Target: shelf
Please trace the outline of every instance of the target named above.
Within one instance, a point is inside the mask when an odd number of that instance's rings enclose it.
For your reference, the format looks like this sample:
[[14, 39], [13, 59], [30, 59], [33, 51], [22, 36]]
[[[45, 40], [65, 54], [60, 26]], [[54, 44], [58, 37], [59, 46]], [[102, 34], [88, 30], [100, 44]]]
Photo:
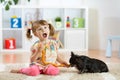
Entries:
[[22, 48], [23, 44], [22, 43], [22, 37], [21, 33], [22, 35], [22, 30], [3, 30], [2, 33], [3, 34], [2, 38], [3, 46], [2, 47], [4, 50], [5, 46], [5, 40], [10, 38], [14, 38], [16, 42], [15, 45], [16, 43], [16, 48]]
[[66, 30], [86, 30], [88, 28], [66, 28]]
[[31, 52], [27, 50], [23, 50], [22, 48], [20, 49], [9, 49], [11, 50], [7, 49], [4, 49], [0, 52], [12, 52], [11, 55], [12, 53], [21, 52]]
[[56, 28], [54, 29], [58, 31], [58, 30], [62, 31], [60, 30], [66, 30], [63, 28]]
[[9, 31], [14, 30], [12, 31], [17, 30], [22, 30], [22, 28], [4, 28], [1, 30], [11, 30]]
[[[69, 7], [65, 8], [59, 7], [54, 8], [52, 7], [45, 7], [33, 6], [31, 7], [27, 5], [26, 6], [20, 5], [16, 6], [11, 6], [11, 7], [9, 11], [5, 11], [4, 8], [1, 8], [2, 12], [1, 10], [2, 15], [0, 17], [2, 17], [2, 20], [0, 22], [2, 26], [1, 28], [0, 26], [0, 36], [2, 37], [1, 42], [2, 45], [1, 46], [0, 50], [5, 51], [12, 51], [10, 52], [19, 51], [30, 51], [30, 48], [34, 42], [38, 40], [34, 35], [32, 40], [28, 40], [26, 37], [26, 29], [29, 27], [31, 27], [31, 25], [30, 21], [33, 21], [43, 19], [47, 21], [52, 24], [55, 28], [56, 31], [60, 31], [60, 34], [59, 39], [63, 45], [65, 47], [59, 50], [86, 50], [88, 49], [87, 45], [88, 47], [88, 23], [87, 25], [88, 19], [88, 8], [82, 7], [81, 8], [75, 7], [71, 8]], [[9, 50], [4, 48], [5, 43], [4, 40], [8, 38], [15, 38], [16, 42], [16, 49], [12, 50]], [[11, 24], [10, 20], [13, 16], [17, 16], [17, 18], [21, 18], [21, 28], [11, 28]], [[62, 25], [61, 27], [57, 27], [55, 22], [55, 18], [57, 17], [61, 17], [62, 21]], [[82, 27], [81, 25], [76, 27], [72, 27], [76, 24], [81, 24], [79, 19], [81, 18], [85, 21], [82, 23]], [[68, 29], [66, 26], [67, 20], [67, 16], [69, 16], [69, 20], [70, 26]], [[78, 23], [74, 23], [74, 19], [76, 18], [78, 19]]]

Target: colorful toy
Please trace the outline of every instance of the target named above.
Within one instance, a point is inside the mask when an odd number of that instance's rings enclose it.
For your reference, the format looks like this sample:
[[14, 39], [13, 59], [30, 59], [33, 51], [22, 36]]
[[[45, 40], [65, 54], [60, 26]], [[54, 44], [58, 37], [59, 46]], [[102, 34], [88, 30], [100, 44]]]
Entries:
[[69, 28], [70, 26], [70, 21], [69, 16], [67, 16], [66, 27]]

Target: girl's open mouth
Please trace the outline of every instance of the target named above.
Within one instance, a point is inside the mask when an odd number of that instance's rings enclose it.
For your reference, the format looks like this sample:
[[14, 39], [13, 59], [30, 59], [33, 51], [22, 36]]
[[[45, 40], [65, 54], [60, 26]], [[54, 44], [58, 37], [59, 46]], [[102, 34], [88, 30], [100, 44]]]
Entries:
[[46, 38], [47, 37], [47, 33], [43, 33], [43, 37]]

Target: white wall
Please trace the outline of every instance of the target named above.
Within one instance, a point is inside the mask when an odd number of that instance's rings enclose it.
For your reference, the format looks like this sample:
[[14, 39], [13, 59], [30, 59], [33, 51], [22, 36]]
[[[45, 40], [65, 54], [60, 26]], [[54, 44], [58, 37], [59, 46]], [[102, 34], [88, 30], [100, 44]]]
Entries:
[[[110, 35], [120, 35], [120, 4], [119, 6], [120, 0], [86, 0], [86, 5], [90, 8], [89, 21], [89, 49], [98, 49], [105, 50], [107, 45], [107, 36]], [[118, 41], [113, 41], [113, 50], [118, 50], [118, 48], [120, 44]]]
[[[39, 0], [39, 3], [38, 0], [37, 1], [37, 2], [38, 6], [49, 7], [75, 7], [86, 6], [90, 8], [89, 17], [89, 49], [96, 49], [105, 50], [107, 45], [107, 36], [110, 35], [120, 35], [120, 4], [119, 6], [120, 0]], [[113, 50], [118, 50], [118, 42], [113, 42]], [[36, 2], [32, 2], [30, 3], [35, 3], [36, 5]], [[37, 0], [30, 0], [32, 1], [36, 1]]]

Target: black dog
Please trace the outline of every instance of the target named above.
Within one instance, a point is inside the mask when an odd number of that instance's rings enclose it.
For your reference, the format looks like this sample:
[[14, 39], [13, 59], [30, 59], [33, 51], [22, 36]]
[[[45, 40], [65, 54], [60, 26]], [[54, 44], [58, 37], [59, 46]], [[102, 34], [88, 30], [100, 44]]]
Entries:
[[79, 71], [79, 73], [96, 73], [100, 72], [98, 73], [104, 72], [108, 72], [109, 71], [107, 65], [102, 61], [97, 59], [86, 57], [88, 56], [81, 55], [83, 56], [75, 55], [72, 51], [71, 53], [71, 57], [69, 61], [71, 67], [75, 66]]

